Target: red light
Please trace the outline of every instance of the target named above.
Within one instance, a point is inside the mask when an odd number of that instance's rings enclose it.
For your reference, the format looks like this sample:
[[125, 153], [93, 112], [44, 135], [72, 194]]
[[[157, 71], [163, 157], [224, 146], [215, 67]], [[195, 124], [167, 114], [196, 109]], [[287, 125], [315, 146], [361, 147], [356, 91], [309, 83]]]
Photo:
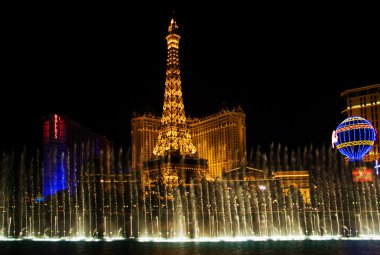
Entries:
[[354, 182], [372, 182], [373, 180], [373, 173], [371, 168], [359, 167], [361, 168], [356, 168], [352, 171], [353, 181]]
[[58, 139], [58, 118], [57, 114], [54, 114], [54, 138], [57, 139]]
[[43, 139], [44, 143], [48, 143], [49, 141], [50, 126], [50, 122], [48, 121], [44, 121], [43, 126]]

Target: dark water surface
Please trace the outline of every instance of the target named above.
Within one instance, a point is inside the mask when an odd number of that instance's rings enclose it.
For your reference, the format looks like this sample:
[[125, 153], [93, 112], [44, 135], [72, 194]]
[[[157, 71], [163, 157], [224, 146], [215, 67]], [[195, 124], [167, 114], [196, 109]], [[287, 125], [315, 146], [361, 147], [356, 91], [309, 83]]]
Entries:
[[279, 254], [320, 255], [330, 254], [339, 255], [359, 255], [363, 254], [372, 255], [380, 255], [380, 240], [312, 240], [290, 241], [253, 241], [231, 242], [141, 242], [133, 240], [124, 240], [108, 242], [106, 241], [81, 241], [77, 242], [69, 241], [59, 241], [55, 242], [47, 241], [38, 241], [23, 240], [19, 241], [0, 241], [0, 255], [16, 254], [41, 255], [49, 255], [47, 254], [60, 255], [93, 254], [112, 255], [119, 254], [132, 255], [136, 254], [141, 255], [198, 255], [196, 254], [219, 255], [252, 254], [263, 255]]

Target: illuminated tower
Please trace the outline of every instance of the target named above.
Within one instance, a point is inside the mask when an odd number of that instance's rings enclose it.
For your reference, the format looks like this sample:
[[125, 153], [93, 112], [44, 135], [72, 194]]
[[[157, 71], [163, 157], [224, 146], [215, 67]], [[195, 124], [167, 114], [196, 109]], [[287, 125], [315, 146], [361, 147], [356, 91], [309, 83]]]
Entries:
[[179, 41], [181, 37], [178, 34], [178, 27], [175, 20], [172, 18], [168, 31], [169, 33], [166, 38], [168, 51], [166, 75], [164, 99], [163, 111], [161, 121], [161, 128], [156, 145], [153, 151], [154, 155], [161, 156], [174, 153], [176, 154], [190, 156], [195, 156], [196, 152], [196, 149], [192, 142], [191, 136], [187, 127], [183, 101], [182, 94], [179, 63]]
[[178, 33], [178, 27], [173, 17], [169, 25], [168, 34], [166, 37], [168, 50], [164, 98], [163, 111], [157, 141], [153, 151], [154, 157], [146, 162], [144, 168], [142, 176], [144, 184], [150, 184], [158, 179], [162, 183], [168, 186], [175, 186], [181, 184], [186, 185], [192, 180], [196, 181], [206, 177], [207, 173], [207, 160], [203, 159], [197, 157], [196, 149], [192, 141], [190, 133], [187, 126], [182, 95], [179, 60], [179, 41], [181, 37]]
[[162, 118], [154, 115], [145, 113], [141, 115], [134, 114], [131, 121], [132, 163], [132, 168], [139, 172], [147, 173], [147, 165], [151, 164], [153, 159], [164, 158], [169, 155], [172, 159], [174, 155], [185, 157], [187, 159], [197, 159], [198, 157], [207, 159], [207, 174], [212, 178], [222, 178], [224, 174], [239, 169], [246, 164], [246, 137], [245, 114], [241, 108], [237, 107], [231, 110], [224, 109], [212, 115], [200, 118], [187, 118], [186, 120], [181, 88], [181, 82], [179, 62], [179, 41], [181, 38], [178, 32], [178, 26], [173, 18], [170, 23], [168, 34], [166, 38], [168, 51], [163, 111]]

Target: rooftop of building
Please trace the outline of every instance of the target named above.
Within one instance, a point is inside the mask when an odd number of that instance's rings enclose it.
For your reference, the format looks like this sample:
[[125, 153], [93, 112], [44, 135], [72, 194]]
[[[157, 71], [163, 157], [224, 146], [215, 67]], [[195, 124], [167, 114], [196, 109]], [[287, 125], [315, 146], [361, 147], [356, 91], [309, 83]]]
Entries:
[[227, 107], [222, 107], [221, 109], [214, 113], [213, 114], [202, 117], [188, 117], [187, 119], [191, 121], [201, 121], [205, 120], [218, 116], [222, 114], [234, 112], [239, 113], [241, 113], [245, 114], [241, 106], [239, 105], [231, 108]]
[[[222, 114], [234, 112], [238, 113], [242, 113], [245, 114], [245, 113], [240, 105], [233, 107], [222, 107], [221, 109], [214, 113], [203, 117], [195, 117], [187, 116], [187, 120], [194, 121], [200, 121], [212, 118]], [[139, 113], [137, 112], [133, 112], [132, 117], [133, 118], [144, 117], [156, 119], [160, 119], [162, 117], [150, 112]]]
[[380, 92], [380, 84], [373, 84], [375, 85], [371, 85], [357, 88], [349, 89], [344, 91], [339, 95], [342, 97], [349, 94], [349, 93], [353, 93], [362, 92], [367, 93], [368, 90], [373, 90], [377, 92]]

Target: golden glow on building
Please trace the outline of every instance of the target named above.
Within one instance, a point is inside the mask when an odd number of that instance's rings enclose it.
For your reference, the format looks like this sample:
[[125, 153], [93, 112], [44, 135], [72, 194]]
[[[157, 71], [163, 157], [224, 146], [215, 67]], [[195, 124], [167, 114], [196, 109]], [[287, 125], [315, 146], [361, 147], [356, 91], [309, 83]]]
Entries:
[[197, 147], [199, 156], [208, 160], [209, 171], [211, 178], [222, 178], [223, 173], [226, 173], [245, 165], [246, 161], [246, 137], [245, 114], [239, 106], [231, 110], [224, 109], [213, 115], [200, 119], [189, 119], [188, 122], [195, 146]]
[[139, 170], [143, 169], [143, 162], [144, 162], [150, 159], [154, 156], [153, 151], [157, 142], [158, 132], [160, 128], [160, 117], [150, 114], [137, 115], [135, 113], [131, 121], [131, 144], [132, 156], [131, 154], [132, 162], [132, 169]]
[[[246, 164], [246, 137], [245, 114], [239, 106], [231, 110], [224, 109], [212, 115], [202, 118], [191, 118], [187, 120], [189, 130], [192, 136], [192, 140], [197, 149], [198, 156], [208, 160], [209, 173], [211, 178], [221, 178], [223, 174], [239, 168]], [[131, 125], [132, 145], [132, 169], [142, 169], [143, 163], [153, 157], [153, 148], [156, 143], [160, 126], [160, 121], [159, 117], [149, 114], [139, 115], [133, 116]]]
[[[343, 97], [346, 105], [345, 110], [341, 111], [348, 117], [355, 116], [360, 116], [366, 119], [371, 122], [373, 126], [377, 131], [377, 136], [379, 136], [380, 120], [380, 84], [371, 85], [363, 87], [347, 90], [341, 93], [341, 97]], [[375, 161], [376, 159], [380, 159], [380, 140], [378, 137], [375, 142], [371, 151], [363, 157], [364, 161]]]
[[290, 187], [292, 186], [297, 189], [299, 190], [306, 205], [310, 205], [311, 203], [310, 195], [309, 178], [309, 172], [306, 170], [302, 171], [299, 170], [295, 171], [282, 171], [274, 172], [273, 177], [273, 179], [281, 181], [280, 182], [280, 184], [282, 188], [283, 188], [285, 193], [288, 193]]

